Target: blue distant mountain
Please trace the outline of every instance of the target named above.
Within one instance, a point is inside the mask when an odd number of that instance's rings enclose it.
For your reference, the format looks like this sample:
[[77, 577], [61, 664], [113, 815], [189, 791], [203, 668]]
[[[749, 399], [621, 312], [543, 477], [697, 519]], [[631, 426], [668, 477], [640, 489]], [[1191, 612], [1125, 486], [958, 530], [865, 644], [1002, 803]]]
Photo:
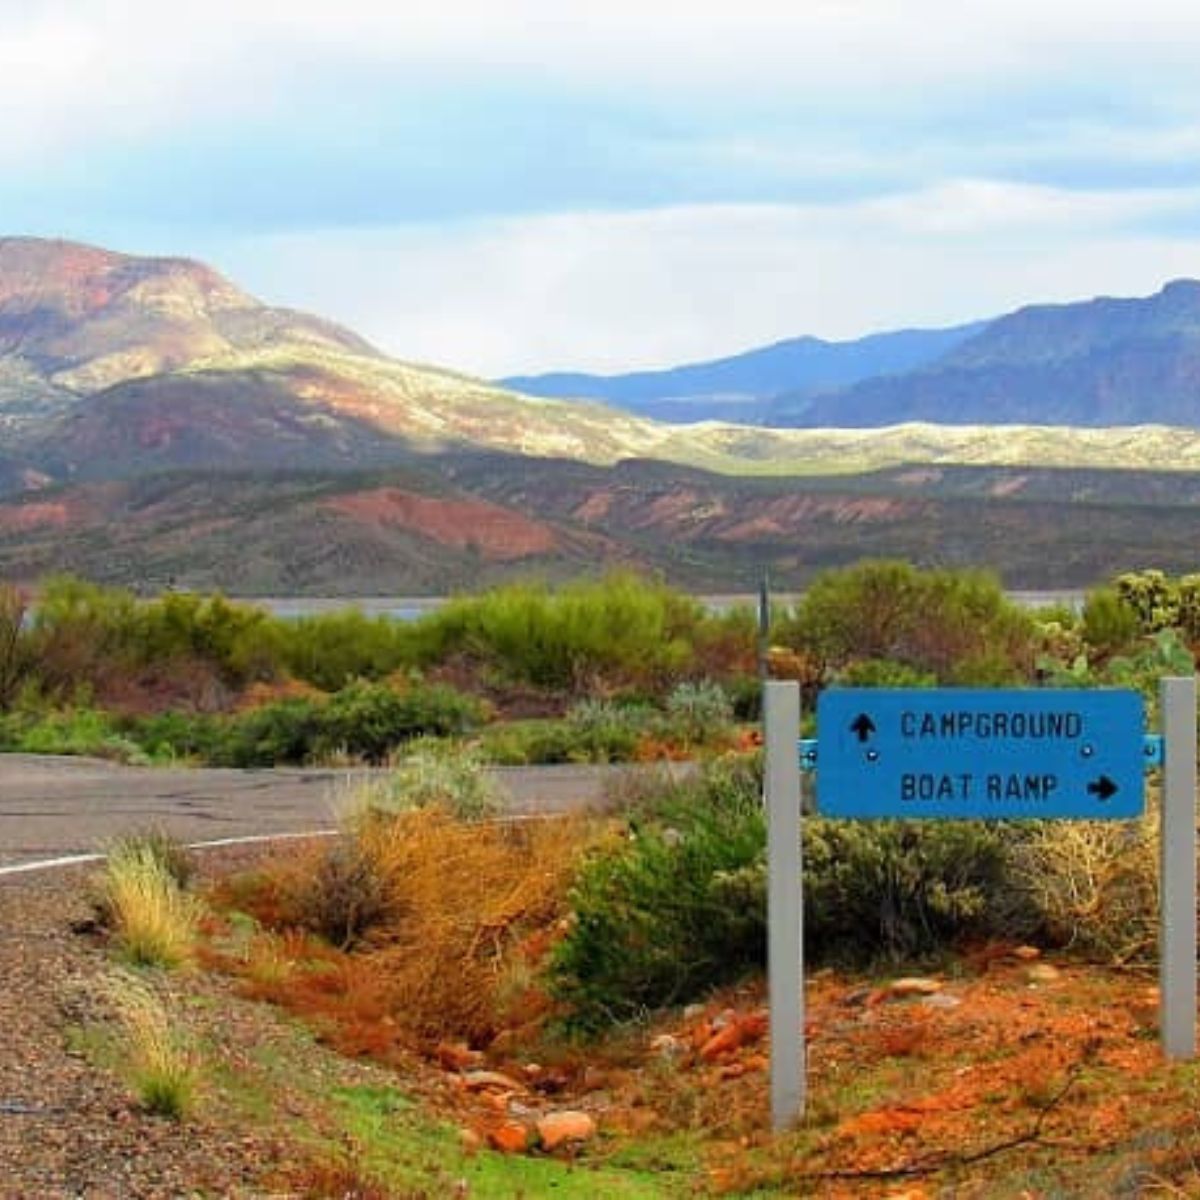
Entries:
[[775, 398], [767, 407], [766, 423], [779, 426], [836, 427], [874, 427], [914, 421], [942, 424], [1024, 424], [1096, 427], [1147, 424], [1200, 428], [1200, 282], [1179, 278], [1151, 296], [1135, 298], [1100, 297], [1086, 302], [1029, 306], [993, 320], [939, 358], [904, 372], [862, 380], [817, 394], [799, 389]]
[[790, 407], [803, 397], [839, 390], [873, 378], [909, 372], [926, 366], [943, 357], [984, 329], [988, 322], [977, 322], [944, 329], [885, 332], [846, 342], [831, 342], [812, 337], [798, 337], [730, 357], [667, 369], [611, 375], [560, 372], [508, 378], [498, 381], [504, 386], [535, 396], [596, 400], [656, 419], [685, 423], [712, 419], [762, 425], [772, 419], [776, 397], [787, 396]]

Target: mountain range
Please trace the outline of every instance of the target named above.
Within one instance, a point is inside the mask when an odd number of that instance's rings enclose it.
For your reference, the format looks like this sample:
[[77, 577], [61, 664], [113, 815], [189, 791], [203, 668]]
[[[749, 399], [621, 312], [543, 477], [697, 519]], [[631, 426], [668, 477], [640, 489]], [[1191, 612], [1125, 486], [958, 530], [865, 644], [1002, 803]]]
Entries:
[[[395, 360], [349, 330], [313, 316], [260, 303], [204, 264], [181, 258], [143, 258], [62, 241], [0, 237], [0, 578], [30, 582], [59, 569], [152, 589], [169, 582], [247, 594], [431, 594], [532, 573], [555, 579], [622, 564], [650, 570], [700, 591], [751, 588], [766, 567], [781, 586], [797, 586], [816, 569], [875, 553], [929, 563], [990, 565], [1023, 586], [1076, 586], [1129, 566], [1193, 569], [1200, 533], [1200, 422], [1196, 417], [1200, 285], [1179, 280], [1152, 298], [1030, 308], [977, 325], [882, 335], [839, 348], [807, 337], [712, 364], [698, 364], [576, 400], [531, 395], [451, 370]], [[703, 416], [705, 403], [793, 422], [789, 429], [723, 422], [671, 424], [621, 409], [631, 398], [651, 410]], [[902, 416], [918, 423], [870, 427]]]
[[884, 427], [910, 422], [945, 424], [1028, 424], [1102, 427], [1151, 423], [1190, 427], [1200, 426], [1200, 282], [1178, 279], [1145, 299], [1100, 298], [1085, 303], [1031, 306], [984, 322], [931, 331], [902, 331], [836, 344], [805, 337], [733, 357], [659, 371], [605, 377], [562, 373], [511, 379], [505, 383], [539, 395], [577, 395], [647, 414], [683, 420], [727, 419], [784, 427]]

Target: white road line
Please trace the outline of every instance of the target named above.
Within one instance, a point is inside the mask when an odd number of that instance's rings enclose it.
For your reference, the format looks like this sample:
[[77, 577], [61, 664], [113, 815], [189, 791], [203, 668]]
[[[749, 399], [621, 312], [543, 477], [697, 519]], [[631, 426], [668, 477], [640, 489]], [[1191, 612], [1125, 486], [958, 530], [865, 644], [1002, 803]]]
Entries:
[[[255, 844], [273, 841], [306, 839], [320, 837], [336, 836], [339, 830], [319, 830], [309, 832], [270, 834], [228, 838], [189, 843], [184, 848], [193, 850]], [[0, 877], [102, 861], [108, 856], [101, 853], [85, 853], [8, 866], [0, 867]]]

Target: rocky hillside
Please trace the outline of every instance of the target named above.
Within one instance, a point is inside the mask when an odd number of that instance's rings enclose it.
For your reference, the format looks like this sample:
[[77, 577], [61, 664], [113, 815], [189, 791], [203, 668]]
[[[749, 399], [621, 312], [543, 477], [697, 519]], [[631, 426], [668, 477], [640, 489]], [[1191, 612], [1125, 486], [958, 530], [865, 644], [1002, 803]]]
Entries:
[[[1200, 431], [1154, 426], [1117, 429], [912, 423], [888, 428], [775, 429], [728, 424], [672, 425], [589, 404], [524, 396], [461, 374], [393, 360], [335, 324], [259, 303], [203, 265], [188, 260], [135, 258], [67, 243], [0, 238], [0, 579], [31, 580], [60, 569], [148, 589], [174, 583], [249, 593], [437, 593], [532, 573], [553, 579], [630, 563], [699, 590], [752, 588], [765, 566], [782, 586], [798, 585], [816, 569], [867, 555], [899, 555], [924, 563], [992, 565], [1014, 584], [1079, 586], [1125, 566], [1195, 570], [1200, 529]], [[1152, 364], [1183, 415], [1198, 285], [1176, 284], [1149, 302], [1100, 302], [1086, 314], [1032, 309], [977, 332], [916, 375], [976, 379], [1005, 370], [1087, 389], [1087, 363], [1111, 362], [1115, 343]], [[1104, 413], [1121, 412], [1118, 371], [1106, 385]], [[868, 395], [876, 380], [809, 405]], [[998, 419], [1005, 411], [1000, 393], [989, 393]]]

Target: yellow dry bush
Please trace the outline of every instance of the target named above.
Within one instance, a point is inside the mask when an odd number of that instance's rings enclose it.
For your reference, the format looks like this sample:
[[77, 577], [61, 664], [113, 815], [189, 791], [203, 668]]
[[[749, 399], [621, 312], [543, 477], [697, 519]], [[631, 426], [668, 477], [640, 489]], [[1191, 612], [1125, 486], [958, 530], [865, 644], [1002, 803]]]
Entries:
[[363, 857], [374, 863], [387, 888], [389, 920], [372, 934], [372, 964], [384, 985], [395, 1021], [423, 1039], [453, 1036], [485, 1041], [502, 1021], [501, 1001], [516, 1002], [513, 981], [524, 973], [521, 955], [542, 952], [566, 910], [566, 897], [576, 858], [590, 838], [589, 827], [579, 820], [561, 819], [483, 823], [459, 821], [435, 808], [363, 821], [355, 832]]
[[1150, 960], [1156, 952], [1159, 912], [1158, 892], [1159, 812], [1156, 802], [1148, 804], [1145, 817], [1135, 822], [1096, 822], [1058, 821], [1039, 823], [1016, 843], [1012, 863], [1014, 880], [1027, 891], [1044, 920], [1047, 934], [1057, 942], [1093, 958], [1116, 964]]

